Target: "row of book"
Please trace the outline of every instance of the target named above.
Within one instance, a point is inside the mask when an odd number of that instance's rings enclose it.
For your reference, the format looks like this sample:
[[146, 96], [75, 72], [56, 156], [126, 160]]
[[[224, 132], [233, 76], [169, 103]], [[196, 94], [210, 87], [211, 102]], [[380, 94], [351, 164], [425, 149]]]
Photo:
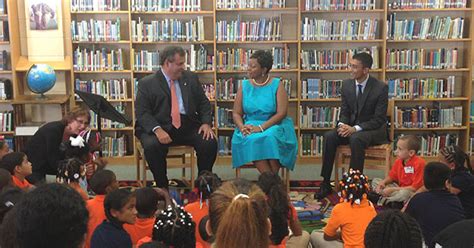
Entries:
[[130, 3], [132, 11], [137, 12], [172, 12], [201, 11], [201, 0], [131, 0]]
[[13, 111], [3, 111], [5, 112], [0, 112], [0, 132], [10, 132], [14, 131], [14, 124]]
[[341, 89], [343, 80], [322, 80], [319, 78], [309, 78], [302, 81], [301, 90], [301, 99], [319, 99], [340, 98], [341, 96]]
[[[235, 78], [231, 77], [226, 79], [222, 78], [218, 79], [216, 83], [217, 85], [217, 99], [220, 100], [234, 100], [236, 96], [238, 89], [241, 87], [243, 80], [248, 80], [245, 78]], [[280, 78], [280, 83], [283, 84], [285, 91], [287, 94], [289, 98], [296, 98], [295, 94], [292, 94], [292, 80], [290, 79]]]
[[75, 89], [78, 90], [94, 94], [100, 95], [109, 100], [124, 100], [129, 98], [128, 89], [128, 84], [127, 80], [123, 78], [121, 79], [114, 79], [92, 80], [94, 79], [88, 80], [83, 80], [76, 78], [75, 81]]
[[326, 107], [304, 106], [299, 105], [300, 128], [322, 128], [335, 127], [340, 115], [341, 107]]
[[[213, 55], [209, 55], [207, 51], [203, 45], [197, 45], [191, 44], [189, 50], [185, 49], [185, 56], [186, 68], [189, 70], [194, 71], [213, 70], [215, 62]], [[160, 69], [160, 51], [157, 50], [155, 51], [142, 50], [138, 51], [133, 50], [134, 57], [132, 63], [135, 71], [155, 71]]]
[[340, 10], [371, 10], [375, 9], [375, 0], [304, 0], [304, 11], [319, 11]]
[[301, 38], [303, 41], [314, 40], [373, 40], [379, 37], [379, 20], [375, 19], [343, 20], [328, 20], [305, 17], [302, 22], [301, 31]]
[[323, 152], [324, 136], [316, 134], [309, 134], [303, 133], [305, 134], [301, 134], [299, 140], [300, 148], [299, 150], [300, 156], [322, 156]]
[[74, 51], [73, 60], [73, 64], [74, 70], [79, 71], [117, 71], [124, 70], [124, 64], [123, 53], [121, 48], [114, 50], [104, 48], [95, 50], [86, 48], [76, 47], [78, 48]]
[[[446, 146], [457, 145], [459, 144], [459, 136], [456, 134], [443, 134], [431, 133], [433, 134], [416, 135], [419, 139], [421, 144], [418, 153], [419, 156], [438, 156], [440, 149]], [[393, 146], [395, 155], [396, 145], [399, 137], [403, 136], [403, 133], [394, 139], [394, 144]]]
[[222, 107], [217, 106], [216, 109], [217, 117], [216, 115], [217, 124], [219, 128], [234, 128], [235, 126], [233, 119], [233, 109]]
[[474, 156], [474, 138], [472, 135], [469, 139], [469, 147], [468, 152], [469, 156]]
[[387, 39], [392, 40], [421, 40], [428, 39], [435, 40], [458, 39], [462, 39], [464, 32], [464, 25], [465, 19], [461, 17], [454, 18], [450, 17], [441, 17], [437, 16], [425, 18], [414, 19], [396, 20], [397, 13], [393, 13], [388, 16], [387, 31]]
[[209, 101], [210, 100], [215, 100], [216, 92], [214, 84], [202, 84], [202, 87], [205, 94]]
[[[125, 124], [117, 122], [102, 118], [101, 123], [101, 127], [104, 128], [125, 128], [126, 126]], [[96, 114], [92, 111], [90, 111], [91, 120], [90, 121], [90, 127], [93, 128], [98, 128], [98, 119]], [[125, 114], [126, 104], [127, 103], [117, 103], [119, 104], [114, 104], [114, 108], [121, 114]]]
[[422, 99], [445, 98], [451, 98], [457, 96], [455, 95], [456, 77], [454, 76], [449, 76], [446, 78], [404, 78], [388, 79], [387, 83], [389, 88], [389, 98], [404, 99]]
[[10, 79], [4, 78], [0, 78], [0, 100], [9, 100], [13, 98], [13, 87], [12, 82]]
[[121, 8], [121, 0], [71, 0], [70, 4], [71, 12], [86, 11], [119, 11]]
[[245, 9], [249, 8], [253, 9], [264, 8], [285, 8], [286, 6], [286, 0], [217, 0], [216, 3], [216, 8], [219, 9]]
[[89, 21], [85, 20], [80, 21], [72, 20], [71, 23], [71, 33], [73, 41], [85, 41], [89, 42], [91, 41], [95, 42], [110, 41], [121, 41], [120, 22], [120, 17], [115, 20], [98, 20], [90, 19]]
[[4, 20], [0, 20], [0, 41], [9, 41], [9, 34], [8, 25], [8, 21]]
[[4, 50], [0, 52], [0, 71], [3, 70], [9, 70], [10, 68], [10, 60], [9, 53], [5, 50]]
[[457, 69], [458, 52], [458, 48], [450, 48], [428, 49], [422, 49], [387, 49], [386, 54], [386, 65], [387, 69], [392, 70], [400, 70], [441, 69]]
[[247, 21], [242, 21], [240, 15], [239, 15], [236, 20], [229, 21], [225, 20], [218, 21], [216, 25], [216, 39], [218, 42], [225, 41], [272, 41], [281, 40], [281, 21], [280, 17], [264, 18], [260, 18], [259, 20]]
[[391, 0], [388, 4], [389, 9], [435, 9], [456, 8], [466, 8], [467, 4], [467, 0]]
[[439, 106], [429, 107], [420, 106], [412, 107], [407, 107], [409, 108], [395, 106], [395, 111], [394, 122], [395, 128], [441, 128], [460, 127], [464, 124], [462, 123], [463, 117], [463, 107], [461, 106], [449, 107], [445, 108], [441, 108], [440, 104], [434, 104]]
[[231, 155], [232, 155], [231, 142], [231, 136], [219, 136], [218, 139], [218, 153], [220, 156]]
[[367, 48], [348, 49], [342, 50], [333, 49], [321, 50], [316, 49], [310, 50], [302, 50], [301, 53], [301, 66], [303, 70], [349, 70], [349, 62], [353, 55], [357, 53], [365, 52], [370, 54], [373, 58], [373, 62], [372, 69], [379, 69], [379, 49], [376, 45], [371, 47]]
[[[251, 49], [237, 48], [228, 48], [227, 50], [217, 51], [216, 64], [217, 70], [222, 71], [236, 71], [247, 70], [250, 57], [256, 50]], [[290, 49], [287, 44], [282, 47], [273, 47], [271, 50], [273, 58], [273, 69], [290, 69]]]
[[188, 42], [195, 41], [205, 41], [204, 21], [202, 16], [197, 16], [196, 19], [187, 20], [173, 19], [154, 20], [149, 23], [145, 23], [140, 17], [136, 20], [131, 20], [131, 29], [132, 40], [136, 42], [150, 42], [173, 41], [184, 41]]
[[102, 138], [102, 147], [103, 156], [106, 157], [122, 157], [127, 155], [128, 154], [127, 147], [127, 135], [123, 135], [119, 137], [112, 137], [106, 136]]

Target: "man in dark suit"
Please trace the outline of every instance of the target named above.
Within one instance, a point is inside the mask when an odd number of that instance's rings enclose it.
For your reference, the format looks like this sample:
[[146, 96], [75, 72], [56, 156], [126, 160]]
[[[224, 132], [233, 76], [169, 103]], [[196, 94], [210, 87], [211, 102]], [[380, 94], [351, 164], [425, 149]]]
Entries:
[[330, 181], [337, 147], [342, 144], [349, 144], [351, 151], [351, 155], [350, 168], [363, 172], [365, 155], [365, 150], [368, 146], [385, 143], [387, 139], [386, 122], [386, 117], [388, 101], [388, 86], [368, 74], [373, 62], [371, 55], [364, 53], [358, 53], [353, 56], [350, 62], [352, 80], [344, 80], [341, 91], [341, 97], [342, 103], [339, 121], [337, 125], [337, 129], [326, 132], [324, 136], [323, 155], [323, 163], [321, 175], [324, 179], [322, 184], [320, 193], [316, 197], [321, 199], [331, 193]]
[[139, 80], [136, 101], [136, 117], [135, 134], [142, 143], [148, 164], [158, 187], [168, 188], [167, 169], [166, 157], [170, 146], [181, 145], [188, 145], [193, 146], [196, 152], [199, 172], [206, 170], [211, 171], [216, 158], [217, 150], [217, 143], [211, 128], [212, 119], [210, 102], [205, 95], [197, 75], [185, 70], [185, 51], [180, 47], [173, 46], [164, 48], [160, 59], [161, 69], [154, 74]]

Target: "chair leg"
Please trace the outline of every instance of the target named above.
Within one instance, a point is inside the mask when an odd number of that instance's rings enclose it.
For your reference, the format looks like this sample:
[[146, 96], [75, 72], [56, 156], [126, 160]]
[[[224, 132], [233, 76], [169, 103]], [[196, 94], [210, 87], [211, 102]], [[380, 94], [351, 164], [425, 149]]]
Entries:
[[193, 190], [195, 186], [194, 181], [196, 177], [195, 173], [194, 156], [194, 150], [191, 154], [190, 161], [191, 177], [191, 186]]
[[290, 190], [290, 172], [288, 168], [285, 168], [285, 181], [287, 192], [291, 191]]
[[135, 160], [136, 168], [136, 179], [137, 183], [140, 183], [140, 161], [141, 163], [140, 159], [141, 155], [139, 154], [138, 150], [134, 151], [136, 152]]
[[142, 163], [142, 176], [143, 174], [142, 181], [143, 187], [146, 187], [147, 179], [147, 163], [144, 157], [143, 156]]
[[235, 171], [237, 180], [239, 177], [240, 179], [241, 173], [240, 168], [236, 168]]
[[339, 183], [338, 185], [339, 177], [339, 166], [341, 165], [342, 161], [342, 153], [340, 151], [336, 151], [335, 162], [334, 166], [335, 182], [335, 188], [337, 193], [339, 190]]

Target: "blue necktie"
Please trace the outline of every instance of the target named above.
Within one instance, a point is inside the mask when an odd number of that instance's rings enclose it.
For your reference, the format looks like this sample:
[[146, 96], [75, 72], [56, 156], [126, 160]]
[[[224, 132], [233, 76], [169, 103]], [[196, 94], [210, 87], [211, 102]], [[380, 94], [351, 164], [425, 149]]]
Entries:
[[357, 98], [361, 97], [363, 92], [362, 93], [362, 89], [363, 85], [361, 84], [356, 85], [358, 86], [358, 93]]

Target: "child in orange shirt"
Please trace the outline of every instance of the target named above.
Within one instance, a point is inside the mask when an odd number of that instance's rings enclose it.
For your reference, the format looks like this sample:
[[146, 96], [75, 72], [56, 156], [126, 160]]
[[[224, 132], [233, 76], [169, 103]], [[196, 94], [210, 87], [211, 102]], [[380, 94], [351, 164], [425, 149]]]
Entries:
[[375, 205], [377, 200], [380, 204], [394, 203], [392, 205], [396, 208], [401, 209], [403, 205], [419, 188], [423, 186], [423, 173], [425, 165], [425, 161], [416, 155], [420, 147], [420, 141], [415, 135], [407, 135], [399, 138], [396, 151], [397, 159], [392, 167], [388, 176], [384, 179], [375, 178], [372, 182], [372, 187], [375, 191], [375, 193], [379, 194], [383, 197], [379, 199], [376, 198], [372, 199]]
[[[189, 204], [184, 207], [185, 210], [192, 215], [192, 219], [196, 224], [196, 231], [195, 229], [196, 241], [197, 243], [201, 243], [203, 247], [210, 247], [210, 243], [208, 241], [209, 237], [206, 233], [199, 230], [200, 223], [203, 217], [207, 216], [209, 212], [209, 208], [208, 201], [211, 194], [221, 185], [221, 181], [219, 177], [215, 174], [209, 171], [202, 171], [195, 184], [198, 189], [199, 193], [199, 202], [194, 202]], [[202, 237], [200, 233], [204, 234], [205, 237]]]
[[[357, 170], [349, 169], [349, 174], [345, 173], [341, 181], [339, 182], [340, 188], [339, 196], [341, 197], [341, 203], [337, 204], [333, 209], [331, 215], [323, 232], [314, 231], [311, 235], [311, 242], [314, 247], [364, 247], [364, 237], [365, 231], [369, 223], [376, 215], [375, 209], [371, 203], [367, 198], [367, 194], [369, 190], [368, 178]], [[343, 242], [341, 242], [341, 237]]]
[[22, 152], [13, 152], [4, 156], [1, 162], [1, 167], [9, 171], [12, 176], [12, 181], [15, 186], [27, 191], [32, 189], [34, 186], [29, 183], [25, 178], [26, 177], [32, 174], [32, 168], [31, 164], [28, 160], [26, 154]]
[[92, 235], [97, 226], [101, 224], [106, 218], [104, 207], [104, 200], [107, 194], [119, 188], [119, 185], [116, 179], [116, 175], [110, 170], [103, 169], [97, 171], [92, 177], [90, 181], [90, 186], [92, 190], [96, 195], [95, 198], [91, 199], [86, 202], [86, 206], [88, 210], [89, 214], [88, 229], [84, 248], [89, 248]]
[[156, 214], [158, 207], [159, 195], [154, 189], [150, 188], [140, 188], [135, 191], [137, 216], [136, 222], [132, 225], [128, 224], [124, 224], [124, 229], [130, 236], [132, 240], [132, 244], [136, 245], [139, 240], [147, 236], [151, 237]]

